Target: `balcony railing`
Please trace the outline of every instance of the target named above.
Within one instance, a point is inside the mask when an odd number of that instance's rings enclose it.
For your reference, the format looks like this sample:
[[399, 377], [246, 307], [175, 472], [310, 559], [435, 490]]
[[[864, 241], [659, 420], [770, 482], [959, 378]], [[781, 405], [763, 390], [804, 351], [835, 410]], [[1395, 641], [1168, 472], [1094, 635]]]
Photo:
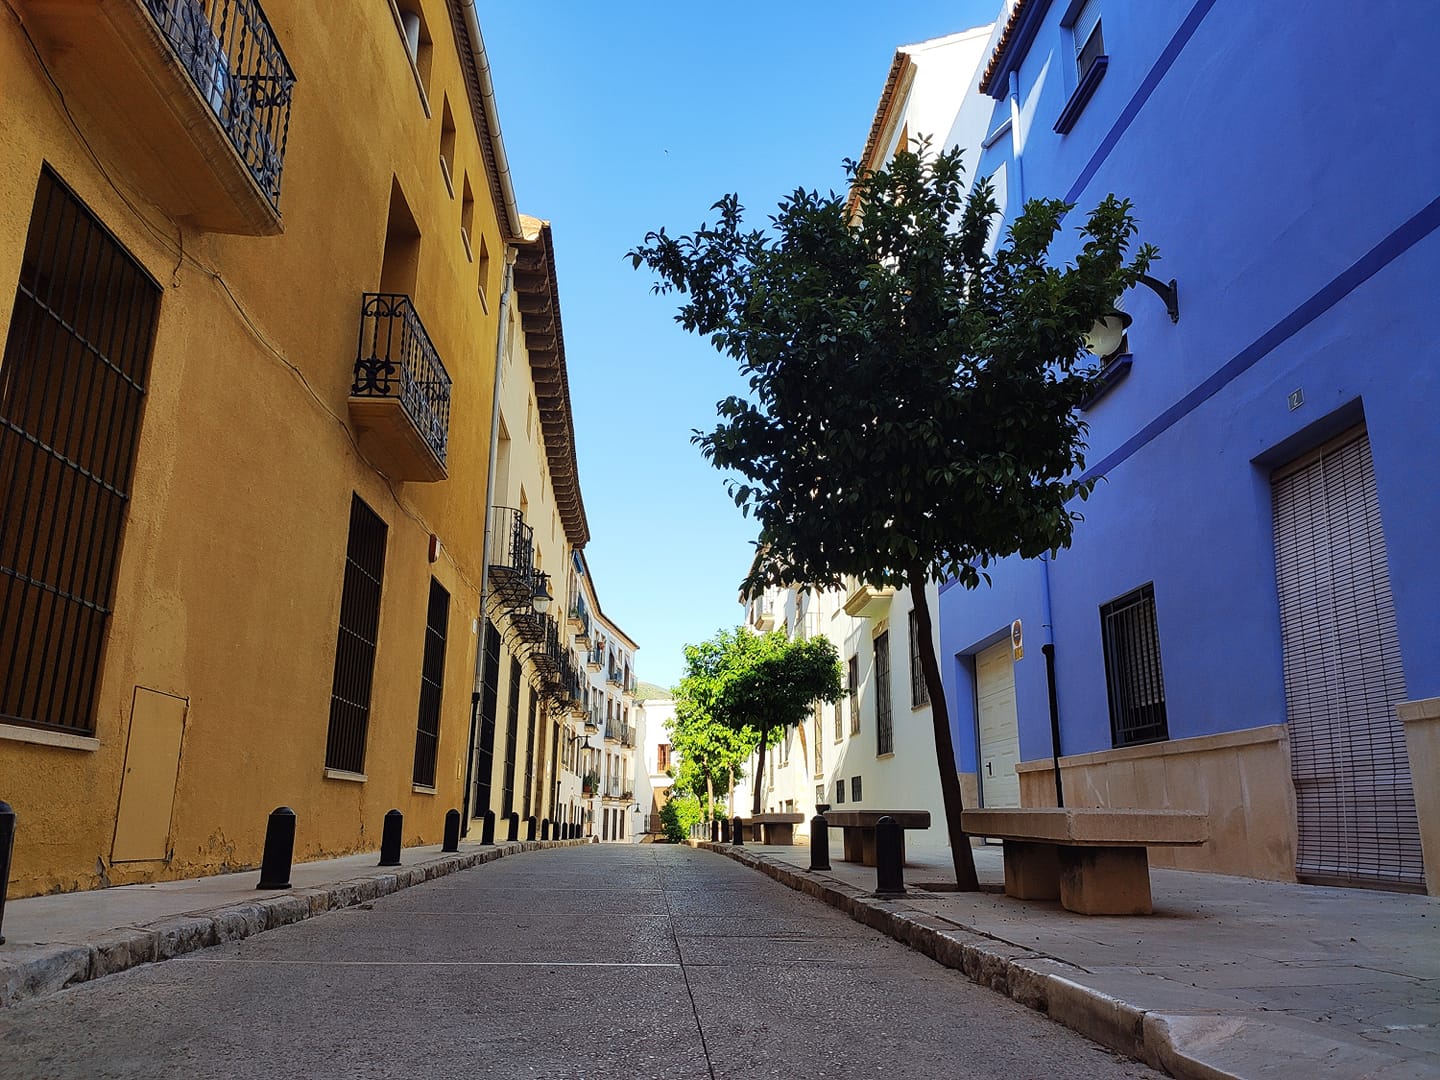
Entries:
[[278, 210], [282, 168], [288, 139], [291, 93], [296, 80], [261, 6], [254, 0], [144, 0], [145, 6], [203, 98], [207, 102], [237, 154], [272, 207]]
[[587, 666], [593, 670], [600, 670], [604, 665], [604, 651], [602, 646], [596, 646], [590, 650], [587, 659]]
[[491, 589], [498, 595], [505, 606], [512, 609], [530, 609], [533, 604], [534, 586], [534, 561], [533, 528], [525, 522], [522, 512], [516, 508], [500, 506], [491, 510], [487, 559]]
[[619, 687], [623, 680], [623, 675], [621, 669], [613, 666], [609, 668], [607, 675], [607, 683]]
[[400, 479], [431, 481], [445, 478], [451, 390], [451, 380], [408, 295], [385, 293], [368, 293], [363, 295], [360, 331], [350, 401], [351, 417], [360, 427], [376, 434], [380, 455]]

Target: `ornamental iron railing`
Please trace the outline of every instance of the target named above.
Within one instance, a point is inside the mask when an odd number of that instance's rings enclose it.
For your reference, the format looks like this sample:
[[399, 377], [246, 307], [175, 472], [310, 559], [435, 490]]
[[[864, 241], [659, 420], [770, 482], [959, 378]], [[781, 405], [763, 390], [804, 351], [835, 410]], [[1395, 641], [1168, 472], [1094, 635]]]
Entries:
[[502, 506], [491, 509], [489, 545], [487, 556], [491, 588], [505, 606], [512, 609], [529, 610], [533, 605], [534, 548], [532, 527], [525, 522], [523, 514], [516, 508]]
[[200, 94], [209, 105], [237, 154], [271, 205], [278, 210], [282, 169], [287, 145], [292, 91], [296, 80], [261, 5], [254, 0], [145, 0], [145, 6]]
[[451, 380], [408, 295], [388, 293], [363, 294], [361, 323], [351, 396], [397, 399], [422, 439], [443, 466], [446, 460], [451, 391]]

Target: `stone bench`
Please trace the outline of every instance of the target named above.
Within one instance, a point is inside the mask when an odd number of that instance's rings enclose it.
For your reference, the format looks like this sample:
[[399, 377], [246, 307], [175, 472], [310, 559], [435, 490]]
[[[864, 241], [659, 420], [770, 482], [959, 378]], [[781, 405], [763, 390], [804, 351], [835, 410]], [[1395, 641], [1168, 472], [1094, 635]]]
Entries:
[[843, 861], [860, 863], [867, 866], [876, 866], [875, 841], [875, 827], [880, 818], [888, 816], [894, 819], [901, 829], [900, 839], [902, 865], [905, 858], [904, 834], [907, 829], [928, 829], [932, 821], [928, 810], [855, 810], [845, 811], [829, 810], [823, 815], [829, 827], [843, 829]]
[[1147, 849], [1151, 846], [1196, 846], [1208, 841], [1208, 817], [1204, 812], [1132, 809], [1050, 808], [970, 809], [962, 813], [962, 827], [968, 835], [1002, 839], [1006, 895], [1021, 899], [1058, 899], [1065, 909], [1083, 914], [1146, 915], [1152, 911]]
[[757, 843], [791, 846], [794, 842], [794, 827], [805, 820], [803, 813], [766, 813], [753, 816], [744, 822], [751, 830], [750, 838]]

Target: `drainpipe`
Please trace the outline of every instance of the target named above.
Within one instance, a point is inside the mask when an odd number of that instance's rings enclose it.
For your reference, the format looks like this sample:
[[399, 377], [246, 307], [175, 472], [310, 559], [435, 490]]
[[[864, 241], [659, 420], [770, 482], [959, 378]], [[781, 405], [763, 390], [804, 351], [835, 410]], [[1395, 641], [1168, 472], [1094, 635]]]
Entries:
[[1023, 209], [1025, 201], [1025, 191], [1023, 175], [1023, 150], [1024, 140], [1022, 132], [1022, 117], [1019, 99], [1019, 87], [1018, 72], [1012, 71], [1009, 77], [1009, 98], [1011, 117], [1012, 158], [1015, 166], [1015, 186], [1018, 206]]
[[1052, 750], [1057, 807], [1065, 807], [1060, 767], [1060, 737], [1055, 670], [1055, 651], [1051, 594], [1050, 569], [1051, 562], [1049, 553], [1041, 554], [1042, 580], [1042, 625], [1043, 637], [1042, 652], [1045, 657]]
[[478, 644], [472, 693], [472, 704], [461, 828], [462, 836], [467, 835], [471, 816], [474, 773], [478, 765], [479, 713], [485, 676], [486, 652], [486, 626], [485, 603], [488, 592], [488, 575], [490, 554], [492, 513], [498, 445], [502, 376], [508, 332], [509, 302], [516, 251], [513, 245], [507, 245], [500, 293], [492, 400], [492, 415], [483, 516], [483, 533], [480, 594], [477, 621]]

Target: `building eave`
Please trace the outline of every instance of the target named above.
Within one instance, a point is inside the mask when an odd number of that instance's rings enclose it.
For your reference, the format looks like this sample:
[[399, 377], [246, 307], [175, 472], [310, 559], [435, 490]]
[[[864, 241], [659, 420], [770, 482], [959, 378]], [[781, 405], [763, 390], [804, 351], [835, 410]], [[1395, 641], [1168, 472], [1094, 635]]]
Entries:
[[1051, 5], [1052, 0], [1015, 0], [1008, 19], [987, 65], [978, 89], [999, 101], [1006, 96], [1010, 73], [1019, 69]]

